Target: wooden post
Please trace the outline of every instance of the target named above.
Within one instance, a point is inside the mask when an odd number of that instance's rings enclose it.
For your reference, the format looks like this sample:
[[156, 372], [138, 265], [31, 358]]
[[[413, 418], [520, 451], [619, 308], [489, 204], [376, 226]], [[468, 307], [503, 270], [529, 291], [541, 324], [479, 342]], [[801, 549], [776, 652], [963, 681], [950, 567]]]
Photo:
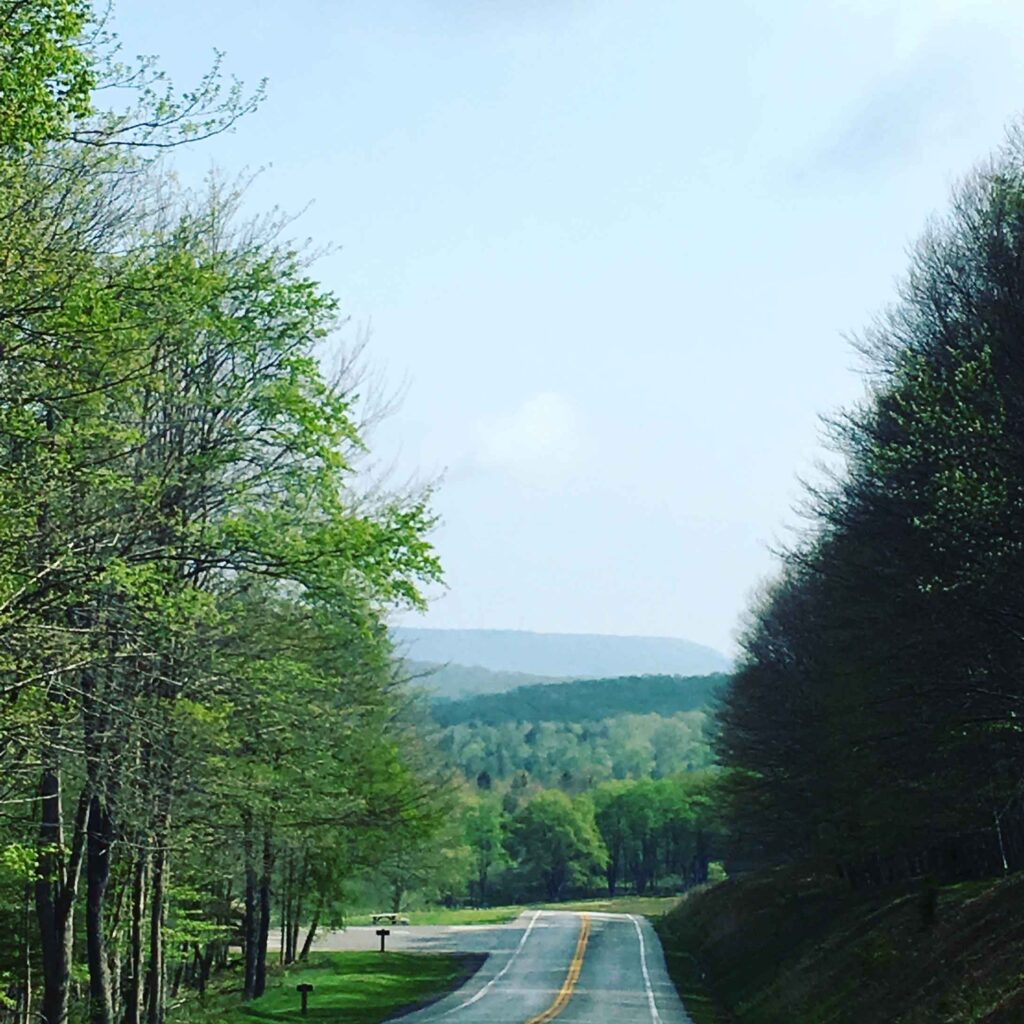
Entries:
[[308, 1005], [308, 994], [314, 990], [314, 986], [307, 983], [296, 985], [296, 990], [300, 993], [301, 1003], [301, 1015], [306, 1017]]
[[381, 953], [385, 952], [385, 942], [386, 938], [391, 932], [387, 929], [381, 928], [376, 931], [376, 933], [380, 938], [380, 951]]

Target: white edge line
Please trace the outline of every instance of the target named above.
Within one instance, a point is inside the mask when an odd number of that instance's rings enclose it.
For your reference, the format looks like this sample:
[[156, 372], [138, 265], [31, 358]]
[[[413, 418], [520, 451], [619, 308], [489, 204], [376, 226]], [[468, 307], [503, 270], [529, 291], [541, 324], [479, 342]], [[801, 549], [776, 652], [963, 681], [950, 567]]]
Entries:
[[522, 949], [541, 912], [539, 910], [534, 912], [529, 924], [510, 958], [504, 967], [471, 998], [440, 1015], [441, 1017], [445, 1017], [473, 1004], [483, 997], [505, 974], [510, 968]]
[[652, 1022], [656, 1024], [661, 1024], [661, 1019], [657, 1009], [650, 977], [647, 964], [645, 943], [642, 929], [635, 915], [628, 915], [633, 923], [639, 940], [641, 965]]

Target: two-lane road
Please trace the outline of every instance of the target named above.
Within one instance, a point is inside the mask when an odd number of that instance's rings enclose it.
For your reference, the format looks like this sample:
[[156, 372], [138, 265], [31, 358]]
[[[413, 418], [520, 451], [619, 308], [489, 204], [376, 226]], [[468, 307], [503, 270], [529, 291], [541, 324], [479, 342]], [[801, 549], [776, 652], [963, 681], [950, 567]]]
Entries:
[[544, 1024], [557, 1018], [560, 1024], [691, 1024], [668, 977], [660, 944], [647, 920], [624, 915], [537, 911], [522, 915], [513, 928], [465, 931], [462, 946], [476, 949], [485, 934], [492, 948], [485, 966], [461, 988], [436, 1004], [401, 1019], [411, 1024], [443, 1021], [447, 1024]]

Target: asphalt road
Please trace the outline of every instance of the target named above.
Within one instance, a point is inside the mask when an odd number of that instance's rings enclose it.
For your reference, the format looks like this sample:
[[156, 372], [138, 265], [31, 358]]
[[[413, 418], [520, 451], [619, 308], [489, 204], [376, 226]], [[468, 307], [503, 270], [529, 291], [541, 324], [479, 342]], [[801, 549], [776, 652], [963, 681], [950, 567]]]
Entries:
[[[430, 928], [392, 928], [388, 948], [455, 950], [490, 953], [483, 967], [461, 988], [431, 1006], [401, 1018], [409, 1024], [444, 1021], [448, 1024], [544, 1024], [557, 1018], [560, 1024], [691, 1024], [668, 977], [659, 941], [646, 919], [624, 915], [546, 911], [524, 913], [513, 924], [496, 927]], [[345, 943], [358, 942], [370, 947], [372, 929], [350, 929]]]

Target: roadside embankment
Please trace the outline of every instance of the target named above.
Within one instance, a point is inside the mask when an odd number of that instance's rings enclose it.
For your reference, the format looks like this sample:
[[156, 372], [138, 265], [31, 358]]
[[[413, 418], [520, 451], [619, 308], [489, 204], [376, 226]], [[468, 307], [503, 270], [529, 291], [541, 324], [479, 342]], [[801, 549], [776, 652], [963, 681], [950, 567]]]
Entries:
[[895, 1024], [1018, 1024], [1024, 1020], [1024, 875], [934, 888], [919, 881], [880, 890], [854, 892], [839, 881], [787, 868], [728, 881], [692, 895], [657, 924], [673, 979], [696, 1024], [776, 1024], [793, 1020], [805, 1024], [871, 1024], [891, 1021]]

